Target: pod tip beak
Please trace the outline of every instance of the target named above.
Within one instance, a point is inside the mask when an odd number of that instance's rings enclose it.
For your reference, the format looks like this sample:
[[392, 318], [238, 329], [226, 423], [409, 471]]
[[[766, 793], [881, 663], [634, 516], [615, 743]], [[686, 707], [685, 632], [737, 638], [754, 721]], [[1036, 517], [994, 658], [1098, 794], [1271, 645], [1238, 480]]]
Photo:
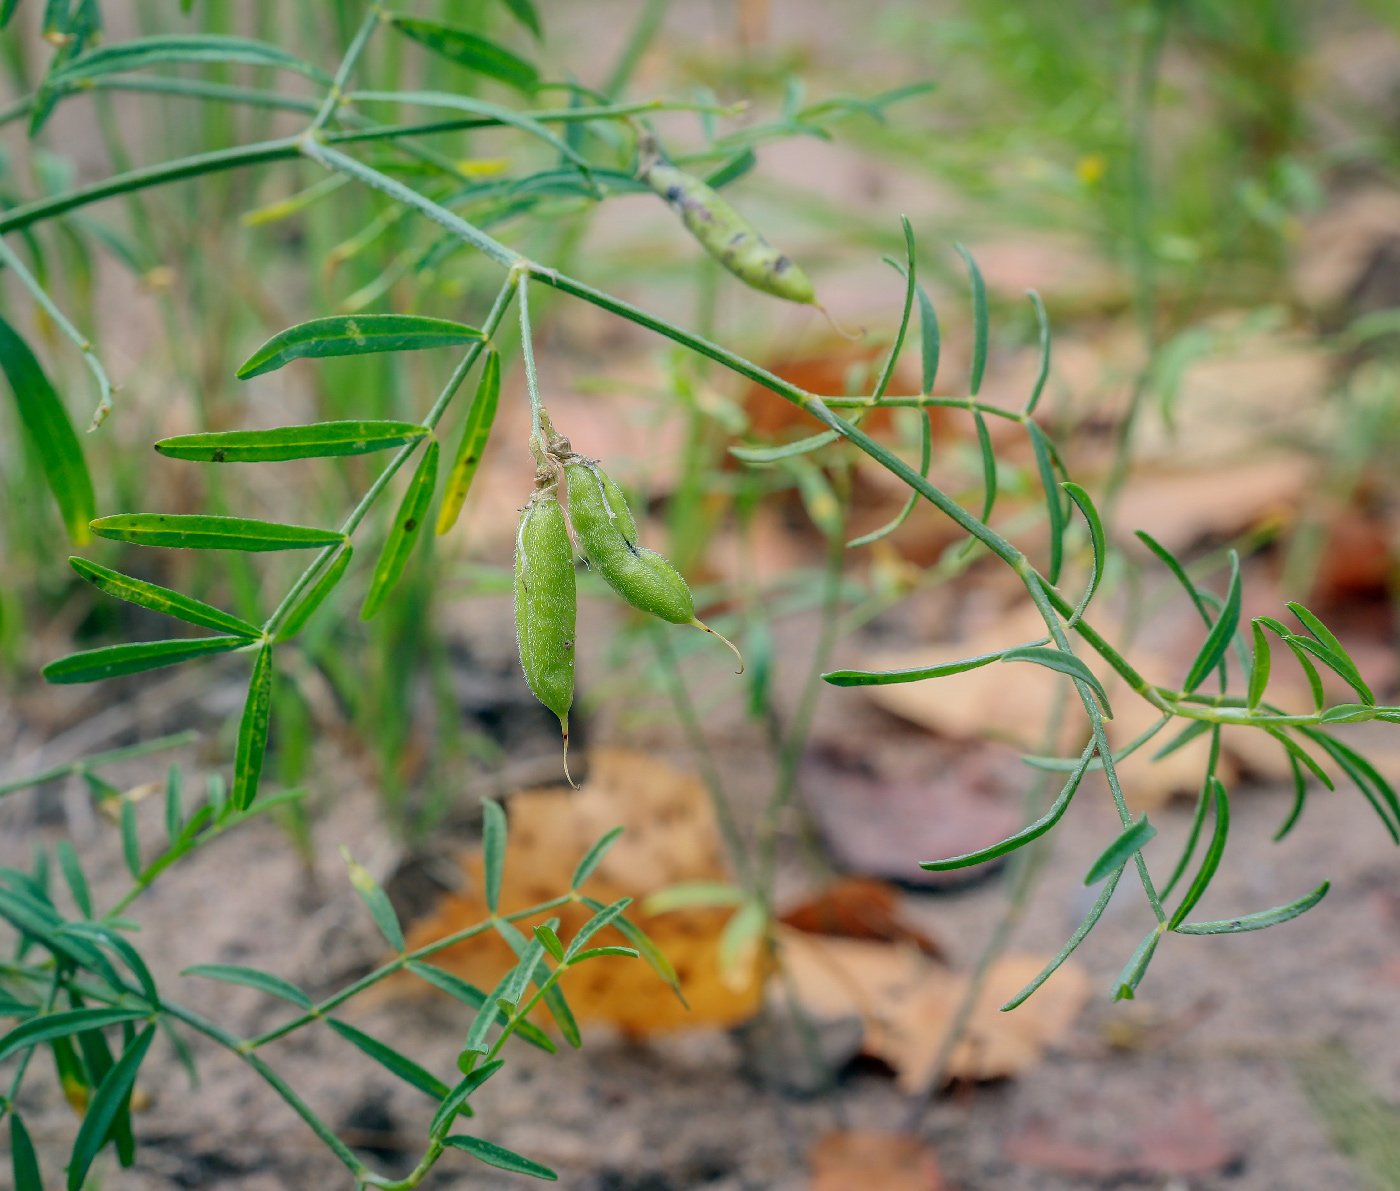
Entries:
[[561, 721], [563, 748], [563, 765], [566, 778], [572, 788], [577, 789], [579, 788], [578, 784], [573, 780], [569, 771], [567, 759], [569, 738], [567, 722], [565, 718], [561, 717]]
[[735, 672], [737, 676], [743, 673], [745, 667], [742, 655], [736, 646], [724, 636], [693, 617], [688, 623], [716, 637], [724, 643], [734, 654], [739, 663], [739, 669]]

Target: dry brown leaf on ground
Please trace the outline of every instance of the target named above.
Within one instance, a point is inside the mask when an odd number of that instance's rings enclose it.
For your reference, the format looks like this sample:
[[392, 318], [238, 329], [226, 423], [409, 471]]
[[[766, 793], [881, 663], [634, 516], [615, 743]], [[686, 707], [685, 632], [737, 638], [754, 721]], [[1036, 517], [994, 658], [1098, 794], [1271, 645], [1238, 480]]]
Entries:
[[810, 1191], [941, 1191], [945, 1187], [931, 1147], [921, 1139], [910, 1135], [869, 1131], [836, 1131], [823, 1136], [812, 1149], [809, 1159], [812, 1176]]
[[[509, 832], [500, 900], [501, 912], [509, 914], [567, 892], [574, 867], [595, 840], [619, 824], [626, 829], [585, 886], [584, 893], [606, 904], [622, 897], [636, 898], [681, 882], [726, 881], [719, 838], [705, 790], [699, 780], [643, 753], [601, 748], [592, 753], [588, 779], [577, 793], [554, 790], [524, 791], [508, 799]], [[648, 918], [634, 904], [628, 916], [646, 931], [675, 967], [689, 1010], [645, 963], [620, 956], [594, 959], [565, 975], [560, 983], [578, 1020], [611, 1022], [630, 1034], [643, 1035], [691, 1026], [735, 1023], [751, 1016], [758, 1006], [761, 982], [757, 977], [736, 990], [720, 978], [717, 949], [730, 909], [688, 909]], [[469, 881], [466, 892], [445, 896], [431, 915], [411, 925], [409, 948], [422, 946], [490, 917], [480, 893], [481, 857], [477, 850], [462, 859]], [[488, 932], [434, 954], [431, 962], [483, 988], [492, 988], [516, 958], [496, 932]], [[593, 912], [577, 903], [551, 911], [560, 918], [559, 936], [566, 943]], [[626, 945], [620, 933], [610, 929], [595, 936], [595, 945]], [[526, 932], [546, 914], [517, 924]]]
[[[907, 945], [818, 937], [784, 928], [780, 933], [780, 959], [788, 983], [810, 1015], [822, 1019], [859, 1015], [865, 1026], [864, 1052], [887, 1062], [896, 1071], [901, 1089], [910, 1093], [926, 1090], [939, 1050], [968, 987], [969, 977], [931, 962]], [[989, 973], [963, 1037], [954, 1050], [946, 1073], [949, 1078], [988, 1079], [1010, 1076], [1039, 1059], [1046, 1047], [1062, 1037], [1090, 997], [1089, 978], [1080, 967], [1069, 961], [1030, 1000], [1013, 1012], [1003, 1014], [999, 1008], [1041, 971], [1048, 957], [1012, 953], [1001, 958]]]
[[787, 910], [778, 919], [785, 925], [810, 934], [848, 938], [910, 943], [932, 958], [939, 958], [943, 951], [934, 940], [899, 915], [899, 891], [888, 882], [868, 877], [844, 877], [834, 880], [814, 897]]

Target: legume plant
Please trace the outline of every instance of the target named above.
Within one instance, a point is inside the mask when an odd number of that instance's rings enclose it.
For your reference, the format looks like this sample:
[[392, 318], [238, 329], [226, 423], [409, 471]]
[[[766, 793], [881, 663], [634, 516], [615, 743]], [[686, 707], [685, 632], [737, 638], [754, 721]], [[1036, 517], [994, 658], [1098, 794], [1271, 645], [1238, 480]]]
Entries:
[[[829, 538], [836, 580], [848, 549], [890, 535], [925, 500], [1018, 578], [1046, 623], [1039, 638], [944, 666], [888, 672], [841, 670], [820, 675], [835, 687], [925, 681], [991, 664], [1038, 665], [1067, 676], [1082, 708], [1088, 740], [1076, 757], [1030, 759], [1065, 780], [1049, 808], [1010, 838], [980, 852], [926, 862], [935, 871], [982, 864], [1027, 846], [1057, 825], [1088, 772], [1102, 770], [1122, 825], [1088, 875], [1103, 891], [1069, 942], [1007, 1009], [1029, 998], [1091, 931], [1130, 866], [1156, 921], [1115, 981], [1114, 996], [1131, 998], [1165, 937], [1257, 931], [1301, 915], [1325, 897], [1326, 884], [1284, 905], [1213, 922], [1190, 917], [1224, 859], [1230, 798], [1215, 771], [1222, 725], [1248, 726], [1272, 736], [1289, 755], [1297, 796], [1279, 835], [1300, 823], [1309, 774], [1330, 785], [1320, 754], [1348, 775], [1400, 843], [1400, 801], [1376, 768], [1332, 731], [1337, 724], [1400, 720], [1400, 707], [1380, 706], [1340, 641], [1303, 605], [1287, 606], [1298, 627], [1264, 615], [1243, 626], [1238, 558], [1223, 599], [1196, 583], [1172, 553], [1140, 534], [1200, 612], [1203, 644], [1177, 687], [1149, 684], [1094, 625], [1092, 612], [1111, 546], [1091, 494], [1070, 479], [1035, 414], [1050, 370], [1051, 334], [1043, 303], [1031, 293], [1042, 345], [1038, 378], [1019, 410], [979, 400], [990, 338], [986, 290], [973, 258], [963, 251], [973, 302], [971, 366], [966, 396], [933, 396], [940, 356], [937, 316], [919, 281], [914, 230], [904, 221], [903, 304], [894, 341], [868, 394], [809, 393], [722, 345], [525, 255], [484, 229], [487, 223], [548, 218], [550, 204], [598, 205], [619, 194], [655, 192], [733, 279], [785, 301], [815, 303], [812, 281], [718, 193], [753, 164], [753, 145], [883, 111], [921, 88], [789, 106], [780, 119], [713, 142], [697, 159], [721, 163], [703, 180], [670, 159], [654, 123], [668, 110], [723, 116], [728, 110], [705, 100], [618, 101], [616, 91], [545, 81], [531, 61], [477, 31], [368, 5], [334, 72], [266, 42], [213, 32], [102, 41], [98, 0], [50, 0], [39, 17], [53, 50], [37, 87], [2, 113], [38, 134], [58, 107], [79, 96], [132, 91], [195, 104], [252, 106], [306, 117], [294, 134], [199, 152], [9, 204], [0, 214], [0, 259], [90, 368], [97, 396], [91, 433], [123, 415], [100, 358], [24, 259], [26, 237], [43, 222], [82, 232], [75, 219], [88, 205], [174, 183], [300, 159], [325, 175], [282, 206], [301, 210], [349, 183], [387, 197], [387, 219], [425, 220], [433, 235], [403, 267], [465, 249], [500, 269], [500, 288], [470, 324], [414, 313], [342, 312], [280, 331], [237, 370], [244, 380], [304, 359], [464, 348], [460, 362], [421, 421], [359, 419], [182, 434], [155, 443], [159, 456], [216, 466], [387, 453], [387, 461], [335, 529], [212, 513], [99, 512], [80, 436], [36, 355], [9, 322], [0, 321], [0, 357], [25, 434], [75, 547], [96, 537], [150, 548], [247, 554], [309, 550], [312, 560], [259, 621], [77, 556], [72, 568], [104, 594], [209, 630], [209, 635], [111, 645], [52, 660], [42, 671], [50, 683], [86, 683], [230, 652], [247, 655], [252, 671], [228, 784], [218, 778], [192, 811], [173, 769], [166, 793], [167, 847], [143, 856], [131, 803], [118, 798], [131, 889], [111, 907], [96, 907], [74, 849], [60, 843], [57, 862], [77, 914], [59, 913], [46, 870], [1, 872], [0, 913], [20, 935], [19, 953], [3, 975], [0, 1011], [18, 1023], [0, 1041], [0, 1058], [19, 1059], [0, 1111], [9, 1112], [16, 1188], [42, 1187], [36, 1154], [14, 1104], [37, 1048], [52, 1049], [66, 1096], [85, 1112], [67, 1168], [67, 1187], [78, 1191], [104, 1146], [132, 1163], [131, 1091], [158, 1030], [183, 1053], [188, 1030], [230, 1050], [259, 1073], [342, 1162], [356, 1187], [414, 1188], [449, 1148], [517, 1173], [555, 1177], [538, 1163], [455, 1129], [515, 1035], [550, 1050], [555, 1043], [527, 1017], [541, 1003], [575, 1046], [579, 1035], [557, 981], [570, 966], [620, 950], [643, 958], [674, 985], [669, 963], [625, 915], [626, 901], [603, 907], [566, 946], [548, 922], [527, 936], [512, 924], [574, 900], [616, 834], [603, 837], [577, 868], [569, 894], [508, 916], [497, 912], [507, 824], [500, 806], [484, 801], [485, 893], [490, 919], [412, 952], [384, 893], [353, 860], [348, 875], [395, 957], [317, 1005], [291, 983], [254, 969], [204, 964], [192, 974], [252, 986], [297, 1008], [292, 1020], [256, 1038], [242, 1038], [173, 1001], [154, 981], [128, 933], [124, 911], [163, 871], [246, 819], [299, 798], [301, 791], [260, 792], [278, 655], [355, 569], [352, 540], [401, 467], [419, 456], [371, 573], [359, 616], [369, 620], [386, 608], [427, 525], [452, 530], [490, 437], [501, 393], [501, 339], [514, 303], [532, 415], [531, 447], [539, 478], [518, 526], [514, 583], [520, 656], [529, 686], [567, 730], [574, 689], [575, 552], [629, 604], [658, 619], [662, 657], [671, 656], [662, 623], [700, 626], [690, 589], [670, 561], [638, 545], [635, 519], [603, 461], [584, 459], [550, 418], [535, 369], [531, 300], [547, 289], [644, 328], [793, 404], [822, 427], [800, 442], [735, 446], [745, 464], [791, 466], [818, 497], [807, 503]], [[260, 1055], [266, 1042], [323, 1024], [439, 1104], [418, 1165], [402, 1179], [373, 1172]], [[353, 995], [406, 970], [479, 1010], [456, 1060], [462, 1077], [454, 1086], [334, 1015]], [[1155, 830], [1130, 814], [1115, 766], [1172, 727], [1165, 753], [1203, 734], [1213, 742], [1188, 840], [1180, 856], [1154, 876], [1142, 852]], [[860, 418], [882, 407], [965, 412], [981, 446], [984, 492], [975, 513], [930, 481], [930, 420], [921, 417], [922, 465], [916, 468], [860, 427]], [[719, 807], [741, 895], [731, 931], [770, 936], [776, 819], [790, 795], [816, 684], [781, 747], [782, 774], [760, 838], [750, 842]], [[999, 491], [988, 418], [1007, 419], [1029, 438], [1043, 492], [1049, 549], [1035, 560], [991, 524]], [[514, 107], [453, 91], [356, 91], [357, 71], [373, 38], [399, 38], [520, 95]], [[811, 460], [839, 460], [864, 453], [909, 488], [902, 513], [882, 529], [845, 543], [841, 500]], [[483, 180], [431, 144], [436, 135], [497, 128], [546, 146], [555, 159], [536, 172]], [[434, 952], [489, 929], [503, 934], [519, 961], [489, 994], [426, 963]], [[1087, 649], [1160, 714], [1152, 729], [1114, 754], [1105, 734], [1109, 695], [1080, 655]], [[1313, 712], [1289, 715], [1269, 701], [1270, 656], [1280, 645], [1299, 661], [1317, 701]], [[96, 772], [106, 763], [171, 744], [163, 740], [31, 775], [0, 793], [79, 770], [102, 799], [116, 794]], [[440, 457], [441, 423], [477, 363], [481, 373], [448, 466]], [[923, 377], [918, 393], [890, 392], [916, 310]], [[1327, 704], [1318, 667], [1332, 671], [1355, 692], [1352, 702]], [[537, 37], [542, 30], [532, 0], [507, 0], [505, 7]], [[586, 946], [606, 926], [626, 934], [630, 948]], [[434, 118], [389, 123], [365, 113], [428, 109]], [[235, 86], [223, 71], [243, 64], [270, 85]], [[1067, 561], [1083, 560], [1083, 588], [1061, 590]], [[315, 94], [270, 84], [281, 76], [307, 81]], [[177, 75], [162, 68], [191, 64], [222, 73]]]

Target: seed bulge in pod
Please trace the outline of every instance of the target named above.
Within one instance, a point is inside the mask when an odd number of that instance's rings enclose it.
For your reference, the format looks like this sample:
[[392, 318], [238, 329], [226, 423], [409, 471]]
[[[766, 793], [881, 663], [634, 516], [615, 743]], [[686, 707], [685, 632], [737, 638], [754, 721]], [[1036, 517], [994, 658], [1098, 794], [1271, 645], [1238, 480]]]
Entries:
[[556, 486], [536, 490], [522, 515], [517, 534], [514, 580], [516, 623], [521, 664], [529, 687], [539, 700], [558, 716], [563, 734], [567, 772], [568, 715], [573, 700], [576, 615], [576, 589], [573, 556], [565, 515], [556, 495]]
[[715, 191], [701, 180], [670, 165], [658, 160], [644, 167], [641, 178], [680, 214], [686, 226], [704, 248], [727, 269], [751, 287], [784, 299], [805, 304], [816, 303], [815, 290], [805, 272], [783, 253], [769, 244], [756, 228]]
[[588, 563], [632, 606], [672, 623], [687, 624], [695, 619], [693, 600], [685, 581], [664, 557], [635, 543], [635, 523], [618, 487], [594, 463], [577, 460], [566, 465], [569, 514], [579, 545]]

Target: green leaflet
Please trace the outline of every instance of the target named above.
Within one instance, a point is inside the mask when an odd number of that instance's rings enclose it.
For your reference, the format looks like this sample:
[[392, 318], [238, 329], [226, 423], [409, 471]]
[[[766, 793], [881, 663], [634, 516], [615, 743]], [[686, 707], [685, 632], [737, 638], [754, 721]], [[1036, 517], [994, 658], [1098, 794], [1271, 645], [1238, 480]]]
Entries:
[[436, 534], [446, 534], [455, 524], [466, 499], [492, 429], [498, 404], [500, 385], [500, 365], [498, 352], [491, 350], [487, 353], [478, 387], [466, 417], [456, 454], [446, 484], [436, 524]]
[[1039, 331], [1040, 358], [1037, 376], [1023, 413], [1028, 417], [1033, 414], [1040, 399], [1049, 375], [1052, 337], [1048, 318], [1043, 301], [1037, 291], [1030, 289], [1027, 294], [1035, 310]]
[[1206, 780], [1213, 797], [1215, 820], [1213, 834], [1200, 868], [1177, 909], [1169, 920], [1168, 929], [1175, 930], [1203, 895], [1219, 866], [1225, 847], [1228, 834], [1230, 817], [1228, 796], [1222, 783], [1212, 776]]
[[218, 964], [203, 964], [186, 968], [181, 972], [181, 976], [200, 976], [253, 988], [288, 1001], [303, 1009], [312, 1009], [312, 1001], [303, 991], [280, 977], [254, 969], [242, 966]]
[[836, 431], [825, 431], [813, 436], [775, 447], [759, 447], [729, 446], [729, 453], [744, 462], [752, 464], [767, 464], [808, 453], [836, 441], [841, 435]]
[[[637, 949], [656, 974], [670, 987], [682, 1004], [688, 1006], [681, 989], [678, 976], [671, 962], [649, 936], [626, 917], [621, 916], [613, 920], [612, 926], [621, 932]], [[594, 898], [583, 896], [580, 901], [597, 912], [604, 906]]]
[[[482, 1085], [504, 1065], [504, 1061], [497, 1059], [476, 1068], [464, 1077], [443, 1100], [434, 1116], [429, 1128], [429, 1136], [437, 1136], [447, 1128], [458, 1113], [463, 1110], [470, 1095]], [[470, 1108], [466, 1110], [470, 1116]]]
[[502, 0], [506, 7], [516, 19], [532, 33], [537, 41], [542, 41], [544, 36], [543, 26], [537, 9], [532, 0]]
[[256, 797], [268, 735], [272, 685], [272, 644], [266, 641], [262, 647], [254, 664], [237, 739], [230, 799], [235, 811], [247, 811]]
[[71, 60], [50, 77], [50, 85], [69, 87], [108, 74], [136, 71], [150, 66], [178, 62], [235, 62], [289, 70], [328, 85], [332, 79], [317, 67], [275, 45], [247, 38], [206, 34], [156, 36], [106, 44], [82, 54]]
[[1094, 905], [1063, 948], [1031, 982], [1001, 1008], [1001, 1012], [1008, 1012], [1016, 1008], [1037, 991], [1074, 951], [1096, 924], [1113, 896], [1123, 871], [1121, 866], [1110, 874], [1109, 878]]
[[139, 837], [134, 804], [123, 797], [120, 807], [120, 827], [124, 860], [133, 880], [138, 878], [142, 870]]
[[544, 943], [538, 938], [533, 938], [527, 942], [516, 966], [512, 971], [510, 977], [497, 993], [498, 1004], [502, 1003], [517, 1007], [539, 966], [545, 952]]
[[1134, 999], [1136, 988], [1145, 974], [1163, 933], [1155, 927], [1143, 939], [1125, 965], [1116, 982], [1113, 997], [1115, 1001], [1129, 999]]
[[[820, 676], [827, 682], [837, 686], [852, 686], [883, 685], [924, 680], [959, 673], [978, 668], [1003, 659], [1012, 650], [1005, 650], [971, 657], [933, 666], [874, 672], [868, 671], [848, 670], [829, 672]], [[1031, 648], [1045, 645], [1050, 639], [1046, 637], [1016, 648]]]
[[1231, 555], [1232, 572], [1230, 584], [1223, 609], [1216, 620], [1191, 667], [1183, 686], [1183, 692], [1188, 693], [1194, 691], [1206, 677], [1222, 660], [1229, 646], [1239, 622], [1242, 597], [1238, 555], [1232, 550]]
[[1064, 814], [1095, 752], [1095, 743], [1091, 740], [1082, 753], [1075, 771], [1070, 775], [1056, 800], [1043, 816], [1014, 835], [986, 849], [938, 861], [921, 862], [919, 867], [932, 871], [947, 871], [979, 864], [999, 857], [1030, 843], [1051, 829]]
[[300, 549], [339, 544], [345, 541], [345, 535], [337, 531], [241, 518], [192, 514], [135, 513], [116, 515], [92, 521], [89, 526], [98, 536], [139, 545], [189, 549], [225, 549], [254, 552]]
[[109, 1130], [128, 1102], [138, 1071], [156, 1031], [156, 1024], [152, 1021], [136, 1039], [128, 1044], [121, 1057], [106, 1075], [92, 1097], [79, 1129], [68, 1168], [67, 1191], [81, 1191], [92, 1162], [106, 1141]]
[[120, 675], [137, 673], [186, 661], [197, 657], [244, 648], [250, 643], [247, 637], [222, 636], [129, 643], [80, 652], [48, 664], [40, 671], [47, 682], [58, 684], [86, 683]]
[[978, 394], [986, 365], [989, 336], [989, 324], [987, 298], [985, 284], [979, 268], [969, 251], [959, 242], [953, 246], [962, 258], [968, 271], [973, 310], [974, 340], [970, 369], [969, 394], [974, 397]]
[[352, 558], [353, 550], [347, 541], [334, 560], [303, 594], [287, 616], [275, 638], [278, 643], [296, 636], [341, 580]]
[[[12, 1110], [10, 1126], [14, 1191], [44, 1191], [43, 1183], [36, 1152], [27, 1130], [17, 1111]], [[8, 20], [8, 13], [3, 17]]]
[[56, 1038], [70, 1036], [86, 1030], [98, 1029], [128, 1021], [134, 1021], [149, 1015], [149, 1009], [85, 1008], [35, 1016], [0, 1038], [0, 1060], [40, 1043]]
[[1316, 890], [1292, 903], [1238, 918], [1210, 922], [1184, 923], [1174, 928], [1179, 934], [1209, 935], [1239, 933], [1263, 929], [1296, 918], [1320, 902], [1330, 889], [1330, 882], [1324, 882]]
[[435, 489], [440, 444], [432, 439], [406, 490], [388, 537], [381, 551], [360, 615], [362, 622], [375, 616], [399, 582], [426, 519]]
[[452, 321], [413, 315], [379, 314], [361, 314], [352, 316], [334, 316], [316, 319], [291, 327], [270, 339], [239, 368], [236, 375], [243, 380], [277, 369], [297, 358], [315, 358], [413, 350], [464, 344], [482, 340], [481, 330]]
[[612, 829], [597, 840], [578, 863], [571, 879], [571, 889], [577, 890], [588, 880], [607, 853], [626, 830], [620, 826]]
[[499, 803], [489, 798], [482, 798], [483, 822], [483, 876], [484, 896], [488, 908], [493, 915], [497, 913], [502, 878], [507, 837], [507, 824], [505, 814]]
[[1066, 480], [1062, 486], [1080, 510], [1089, 528], [1094, 560], [1093, 572], [1080, 603], [1066, 625], [1067, 629], [1073, 627], [1079, 620], [1088, 606], [1102, 579], [1107, 556], [1106, 534], [1101, 519], [1088, 493], [1080, 485]]
[[381, 92], [367, 91], [354, 93], [355, 101], [380, 101], [457, 110], [483, 116], [523, 131], [547, 144], [586, 175], [590, 173], [589, 164], [575, 149], [528, 114], [472, 97], [441, 92]]
[[1262, 699], [1266, 689], [1271, 670], [1271, 650], [1262, 625], [1256, 618], [1252, 623], [1253, 651], [1247, 698], [1247, 707], [1250, 712], [1254, 712]]
[[39, 459], [51, 492], [57, 502], [70, 538], [77, 546], [86, 543], [91, 537], [88, 525], [95, 513], [95, 499], [92, 484], [79, 442], [63, 404], [25, 341], [4, 319], [0, 317], [0, 364], [10, 384], [22, 426]]
[[486, 75], [526, 92], [532, 91], [538, 83], [538, 72], [533, 65], [501, 46], [468, 30], [441, 22], [394, 14], [388, 20], [398, 31], [443, 56], [474, 72]]
[[533, 934], [545, 951], [557, 962], [561, 962], [564, 958], [563, 946], [554, 929], [547, 923], [533, 927]]
[[1114, 871], [1121, 868], [1133, 855], [1157, 833], [1144, 814], [1138, 821], [1122, 831], [1119, 835], [1092, 864], [1084, 879], [1085, 886], [1096, 884]]
[[1112, 718], [1112, 711], [1102, 684], [1083, 661], [1071, 653], [1055, 648], [1036, 646], [1024, 646], [1004, 652], [1000, 657], [1003, 662], [1025, 661], [1032, 662], [1063, 673], [1078, 681], [1086, 683], [1095, 694], [1100, 704], [1104, 719]]
[[398, 918], [386, 894], [378, 883], [362, 865], [352, 859], [348, 851], [343, 846], [341, 850], [346, 862], [353, 887], [366, 905], [384, 937], [395, 950], [401, 953], [405, 950], [405, 942]]
[[[446, 994], [478, 1010], [485, 1006], [488, 998], [484, 991], [446, 971], [428, 964], [410, 960], [406, 965], [408, 970]], [[558, 1049], [549, 1036], [531, 1022], [522, 1019], [517, 1025], [516, 1032], [523, 1040], [551, 1054], [556, 1053]], [[508, 1019], [504, 1011], [497, 1007], [495, 1020], [503, 1025]]]
[[267, 429], [190, 434], [161, 440], [154, 445], [157, 452], [171, 458], [219, 463], [230, 462], [281, 461], [320, 457], [359, 455], [405, 444], [428, 434], [428, 429], [418, 424], [398, 421], [332, 421]]
[[65, 839], [59, 841], [56, 847], [57, 859], [75, 906], [80, 914], [85, 918], [91, 918], [93, 913], [91, 897], [87, 880], [76, 853], [69, 841]]
[[222, 611], [193, 598], [155, 584], [131, 577], [78, 557], [69, 557], [70, 566], [84, 579], [105, 593], [139, 606], [177, 618], [186, 622], [219, 631], [254, 638], [261, 636], [261, 629], [236, 616]]
[[[882, 539], [900, 528], [912, 512], [921, 498], [919, 492], [911, 492], [902, 509], [892, 520], [876, 530], [847, 542], [847, 548], [858, 548]], [[928, 410], [920, 410], [921, 461], [920, 466], [920, 474], [927, 480], [931, 459], [931, 423]]]
[[557, 1181], [558, 1177], [553, 1170], [493, 1143], [468, 1135], [453, 1135], [444, 1139], [444, 1144], [468, 1153], [487, 1164], [507, 1171], [524, 1174], [547, 1181]]
[[1060, 489], [1057, 482], [1054, 451], [1043, 431], [1034, 421], [1027, 421], [1026, 428], [1035, 456], [1038, 470], [1045, 496], [1050, 536], [1050, 544], [1047, 577], [1052, 586], [1058, 582], [1063, 556], [1063, 538], [1066, 520], [1065, 510], [1060, 497]]
[[726, 907], [736, 907], [745, 903], [749, 896], [742, 887], [726, 881], [695, 881], [679, 883], [665, 887], [647, 896], [643, 904], [644, 911], [649, 917], [684, 909]]
[[328, 1017], [325, 1022], [330, 1028], [383, 1066], [392, 1073], [439, 1102], [447, 1097], [450, 1090], [448, 1086], [413, 1060], [351, 1025]]

